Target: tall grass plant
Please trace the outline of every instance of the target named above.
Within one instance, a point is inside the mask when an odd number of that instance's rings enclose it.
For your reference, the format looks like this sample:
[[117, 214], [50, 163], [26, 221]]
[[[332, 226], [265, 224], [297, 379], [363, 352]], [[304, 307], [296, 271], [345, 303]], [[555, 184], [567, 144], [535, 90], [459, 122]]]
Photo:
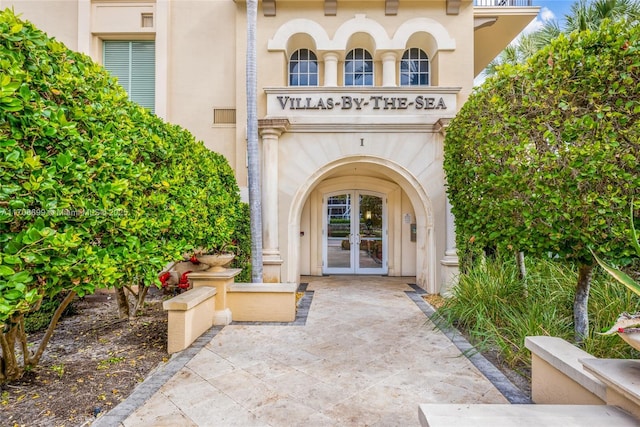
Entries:
[[[571, 342], [574, 336], [573, 319], [573, 303], [577, 271], [567, 265], [548, 258], [542, 259], [526, 257], [526, 266], [528, 274], [526, 280], [521, 279], [514, 257], [498, 257], [485, 259], [475, 264], [468, 272], [459, 276], [459, 283], [452, 289], [452, 295], [438, 312], [446, 322], [450, 323], [468, 335], [473, 344], [481, 351], [496, 350], [509, 367], [518, 370], [530, 367], [530, 353], [524, 346], [525, 337], [542, 335], [559, 337]], [[622, 311], [638, 311], [640, 305], [632, 293], [601, 272], [597, 272], [594, 276], [589, 303], [590, 335], [583, 344], [583, 349], [597, 357], [616, 358], [637, 358], [639, 354], [617, 337], [603, 336], [596, 333], [608, 329]]]

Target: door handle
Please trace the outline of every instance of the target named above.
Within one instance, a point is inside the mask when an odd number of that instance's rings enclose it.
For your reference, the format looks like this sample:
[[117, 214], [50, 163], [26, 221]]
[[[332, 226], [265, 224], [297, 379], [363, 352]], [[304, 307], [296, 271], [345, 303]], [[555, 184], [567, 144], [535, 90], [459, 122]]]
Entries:
[[349, 244], [353, 244], [353, 234], [349, 234]]
[[356, 234], [357, 244], [360, 245], [361, 243], [361, 236], [358, 234]]

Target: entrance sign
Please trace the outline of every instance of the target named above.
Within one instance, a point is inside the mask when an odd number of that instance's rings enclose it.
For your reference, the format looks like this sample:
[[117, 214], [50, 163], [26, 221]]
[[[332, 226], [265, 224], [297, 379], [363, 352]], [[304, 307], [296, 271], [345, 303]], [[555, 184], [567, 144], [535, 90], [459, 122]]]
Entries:
[[282, 110], [331, 110], [335, 109], [348, 110], [354, 109], [359, 110], [370, 108], [374, 110], [405, 110], [412, 108], [419, 110], [422, 109], [442, 109], [446, 111], [447, 107], [443, 97], [426, 97], [422, 95], [418, 95], [412, 100], [408, 97], [391, 97], [380, 95], [371, 95], [368, 99], [363, 97], [353, 97], [349, 95], [344, 95], [337, 98], [331, 97], [306, 97], [306, 98], [285, 95], [281, 96], [276, 96]]
[[267, 100], [267, 117], [287, 118], [293, 123], [313, 122], [318, 123], [352, 123], [355, 118], [358, 123], [397, 123], [398, 118], [404, 123], [415, 123], [424, 124], [426, 115], [428, 122], [434, 122], [441, 118], [452, 118], [457, 110], [457, 94], [461, 88], [425, 87], [421, 88], [411, 87], [373, 87], [369, 88], [337, 87], [333, 88], [323, 87], [285, 87], [281, 88], [266, 88]]

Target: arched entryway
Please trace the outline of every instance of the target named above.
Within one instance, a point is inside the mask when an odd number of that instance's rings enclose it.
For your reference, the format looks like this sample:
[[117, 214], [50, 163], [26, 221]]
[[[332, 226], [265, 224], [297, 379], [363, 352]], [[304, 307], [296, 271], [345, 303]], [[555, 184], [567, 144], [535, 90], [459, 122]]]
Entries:
[[[391, 276], [414, 275], [419, 285], [426, 289], [436, 290], [436, 250], [435, 246], [432, 202], [421, 184], [405, 168], [387, 159], [365, 156], [353, 156], [334, 161], [317, 170], [298, 186], [291, 201], [288, 219], [288, 235], [287, 258], [287, 276], [298, 278], [301, 273], [315, 275], [342, 273], [347, 274], [387, 274]], [[333, 245], [339, 244], [344, 257], [349, 257], [349, 267], [343, 258], [342, 264], [331, 264], [329, 247], [330, 201], [338, 204], [341, 199], [343, 203], [342, 209], [356, 209], [348, 219], [348, 226], [341, 226], [343, 236], [334, 235]], [[368, 207], [362, 207], [362, 196], [371, 196]], [[360, 255], [370, 256], [359, 269]], [[371, 267], [374, 262], [379, 262], [382, 267]], [[371, 223], [367, 224], [367, 215], [371, 215]], [[373, 215], [379, 215], [374, 224]], [[352, 202], [357, 198], [357, 206]], [[336, 218], [339, 209], [334, 212]], [[375, 209], [381, 210], [374, 214]]]

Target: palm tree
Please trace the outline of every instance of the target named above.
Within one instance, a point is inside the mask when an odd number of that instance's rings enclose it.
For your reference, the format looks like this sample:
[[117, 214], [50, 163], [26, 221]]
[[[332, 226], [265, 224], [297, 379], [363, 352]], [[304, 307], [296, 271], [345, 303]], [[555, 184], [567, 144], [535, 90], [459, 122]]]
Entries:
[[260, 167], [258, 143], [257, 98], [257, 63], [256, 40], [257, 18], [257, 0], [247, 0], [247, 39], [246, 72], [247, 120], [247, 142], [249, 198], [250, 212], [252, 283], [259, 283], [263, 281], [262, 228], [260, 178]]
[[564, 32], [568, 33], [577, 30], [581, 31], [598, 29], [603, 20], [608, 19], [615, 21], [622, 19], [626, 19], [630, 24], [637, 23], [640, 17], [640, 3], [636, 0], [594, 0], [590, 2], [586, 0], [579, 0], [575, 3], [571, 5], [571, 13], [565, 16], [565, 25]]
[[542, 28], [532, 33], [521, 36], [518, 43], [509, 45], [501, 54], [490, 63], [485, 70], [487, 75], [494, 75], [497, 66], [507, 63], [511, 64], [522, 63], [551, 41], [562, 33], [570, 33], [574, 31], [595, 30], [606, 18], [614, 21], [625, 19], [632, 25], [637, 25], [640, 21], [640, 2], [636, 0], [578, 0], [571, 5], [570, 13], [564, 16], [564, 27], [556, 20], [546, 22]]

